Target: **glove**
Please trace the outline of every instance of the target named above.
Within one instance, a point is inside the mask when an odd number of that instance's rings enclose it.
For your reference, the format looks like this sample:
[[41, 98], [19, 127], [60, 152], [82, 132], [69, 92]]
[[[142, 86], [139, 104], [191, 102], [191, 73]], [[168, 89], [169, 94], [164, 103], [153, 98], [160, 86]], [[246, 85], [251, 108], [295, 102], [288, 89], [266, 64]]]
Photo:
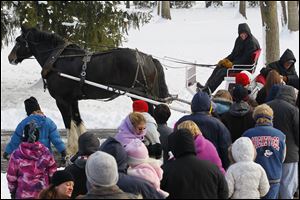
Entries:
[[223, 66], [229, 69], [230, 67], [231, 69], [233, 64], [230, 60], [226, 59], [225, 59], [225, 63], [224, 61]]
[[160, 159], [162, 156], [162, 148], [161, 144], [157, 143], [153, 145], [153, 144], [148, 145], [147, 148], [149, 153], [149, 157], [153, 157], [157, 159]]
[[3, 153], [3, 158], [7, 160], [9, 160], [9, 158], [10, 158], [8, 153], [6, 152]]
[[223, 65], [225, 61], [225, 59], [223, 59], [219, 61], [217, 65], [218, 66], [223, 66]]

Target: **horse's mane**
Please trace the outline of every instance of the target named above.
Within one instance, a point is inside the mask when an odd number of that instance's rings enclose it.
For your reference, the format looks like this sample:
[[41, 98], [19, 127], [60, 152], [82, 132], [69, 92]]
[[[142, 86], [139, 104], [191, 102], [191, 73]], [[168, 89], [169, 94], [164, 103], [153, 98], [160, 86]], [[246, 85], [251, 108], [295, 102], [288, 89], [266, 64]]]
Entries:
[[62, 44], [66, 41], [60, 36], [55, 33], [51, 33], [43, 31], [41, 31], [35, 28], [31, 28], [27, 31], [33, 33], [33, 40], [36, 42], [45, 41], [49, 41], [53, 44], [55, 45]]

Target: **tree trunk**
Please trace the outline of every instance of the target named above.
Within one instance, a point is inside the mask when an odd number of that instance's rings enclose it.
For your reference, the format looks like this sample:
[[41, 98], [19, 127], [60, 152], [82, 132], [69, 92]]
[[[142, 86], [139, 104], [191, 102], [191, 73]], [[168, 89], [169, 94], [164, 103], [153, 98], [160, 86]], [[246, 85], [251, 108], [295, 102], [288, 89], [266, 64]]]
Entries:
[[246, 19], [247, 19], [246, 14], [246, 1], [240, 1], [239, 10], [240, 14]]
[[158, 1], [158, 8], [157, 13], [159, 17], [160, 13], [160, 9], [162, 8], [160, 8], [161, 4], [161, 1]]
[[265, 30], [265, 63], [268, 64], [271, 62], [278, 60], [280, 55], [279, 46], [279, 30], [278, 25], [277, 10], [277, 6], [276, 1], [262, 1], [261, 0], [260, 5], [263, 21], [263, 26]]
[[287, 24], [287, 15], [286, 6], [286, 2], [284, 1], [280, 1], [281, 3], [282, 9], [282, 13], [281, 20], [282, 26], [286, 26]]
[[288, 29], [291, 31], [298, 31], [299, 29], [299, 19], [298, 10], [297, 1], [288, 1]]
[[130, 8], [130, 1], [126, 1], [126, 8]]
[[162, 17], [166, 19], [171, 19], [170, 10], [170, 5], [169, 1], [162, 1]]

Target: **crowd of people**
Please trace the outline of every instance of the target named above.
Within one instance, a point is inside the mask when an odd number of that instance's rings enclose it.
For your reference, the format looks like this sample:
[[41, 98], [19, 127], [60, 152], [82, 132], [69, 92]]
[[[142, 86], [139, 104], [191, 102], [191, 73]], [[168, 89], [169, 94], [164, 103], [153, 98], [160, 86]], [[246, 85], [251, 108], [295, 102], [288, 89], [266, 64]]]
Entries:
[[231, 91], [223, 90], [216, 91], [215, 95], [211, 95], [211, 91], [216, 89], [220, 78], [224, 77], [224, 70], [236, 63], [249, 62], [251, 53], [259, 48], [259, 44], [252, 34], [247, 24], [239, 24], [239, 35], [232, 53], [221, 61], [206, 85], [195, 94], [191, 102], [191, 114], [181, 117], [172, 128], [168, 126], [167, 122], [171, 114], [169, 107], [165, 104], [155, 106], [152, 117], [148, 112], [148, 105], [145, 101], [137, 100], [132, 103], [132, 110], [120, 124], [117, 133], [102, 142], [94, 133], [86, 132], [78, 137], [78, 151], [67, 164], [64, 170], [58, 170], [51, 148], [51, 142], [61, 155], [61, 163], [66, 164], [66, 147], [59, 134], [55, 123], [42, 112], [37, 100], [33, 96], [24, 101], [27, 116], [17, 127], [10, 141], [6, 146], [3, 157], [9, 160], [7, 171], [8, 186], [12, 199], [34, 198], [45, 199], [66, 199], [70, 198], [87, 199], [128, 199], [200, 198], [215, 199], [240, 198], [293, 199], [298, 187], [299, 137], [299, 92], [299, 80], [294, 67], [296, 60], [292, 52], [288, 48], [278, 61], [271, 63], [262, 69], [259, 76], [252, 81], [246, 71], [236, 75], [236, 84]]

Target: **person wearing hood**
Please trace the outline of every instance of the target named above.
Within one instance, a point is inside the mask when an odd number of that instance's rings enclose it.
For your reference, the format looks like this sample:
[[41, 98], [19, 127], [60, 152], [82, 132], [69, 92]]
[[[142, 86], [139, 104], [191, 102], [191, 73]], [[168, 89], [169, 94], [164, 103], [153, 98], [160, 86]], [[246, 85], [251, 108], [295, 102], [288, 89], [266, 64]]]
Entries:
[[252, 54], [257, 50], [261, 48], [257, 40], [252, 34], [250, 28], [247, 23], [241, 23], [238, 27], [238, 35], [239, 35], [235, 41], [234, 47], [230, 55], [229, 55], [225, 58], [219, 61], [211, 76], [210, 76], [205, 85], [200, 88], [204, 91], [210, 91], [212, 94], [222, 82], [224, 78], [226, 75], [227, 69], [231, 69], [233, 65], [252, 65], [254, 62], [252, 58]]
[[121, 143], [123, 147], [130, 143], [133, 139], [139, 139], [142, 141], [144, 141], [146, 133], [146, 120], [144, 116], [141, 113], [137, 112], [132, 112], [123, 120], [121, 124], [118, 128], [118, 133], [114, 136], [116, 140], [117, 140]]
[[279, 130], [273, 127], [272, 121], [273, 119], [273, 111], [267, 104], [263, 104], [255, 108], [253, 115], [253, 117], [256, 121], [256, 126], [246, 131], [243, 135], [243, 137], [249, 137], [254, 145], [256, 149], [257, 154], [255, 162], [261, 165], [264, 169], [267, 175], [270, 185], [270, 189], [266, 196], [264, 196], [264, 199], [278, 199], [279, 190], [282, 173], [282, 165], [285, 158], [285, 154], [286, 150], [285, 146], [285, 135]]
[[34, 121], [32, 121], [25, 125], [21, 138], [22, 141], [15, 151], [12, 152], [8, 165], [7, 175], [8, 187], [11, 194], [12, 199], [34, 199], [38, 197], [40, 191], [48, 187], [50, 180], [57, 168], [54, 158], [52, 154], [47, 147], [42, 144], [39, 140], [39, 131], [37, 125]]
[[174, 156], [174, 160], [168, 162], [163, 164], [162, 168], [164, 172], [162, 181], [161, 182], [161, 189], [170, 193], [168, 199], [225, 199], [228, 195], [228, 187], [224, 176], [215, 164], [213, 164], [209, 161], [205, 160], [201, 160], [196, 157], [196, 153], [193, 135], [191, 133], [188, 129], [179, 129], [173, 133], [168, 137], [170, 149]]
[[226, 180], [228, 185], [229, 193], [227, 198], [236, 199], [259, 199], [264, 196], [268, 193], [270, 187], [266, 173], [262, 166], [254, 162], [255, 157], [256, 155], [256, 151], [251, 140], [247, 137], [241, 137], [235, 141], [232, 145], [231, 149], [233, 160], [234, 158], [235, 163], [230, 166], [227, 171], [225, 175]]
[[113, 156], [116, 160], [118, 168], [119, 178], [117, 185], [120, 189], [126, 192], [134, 194], [141, 194], [144, 199], [162, 199], [163, 197], [149, 182], [141, 178], [133, 176], [131, 176], [127, 174], [128, 164], [128, 157], [127, 153], [121, 143], [116, 140], [115, 138], [111, 137], [110, 137], [100, 146], [100, 150], [109, 154]]
[[296, 59], [293, 53], [290, 49], [286, 49], [278, 61], [273, 62], [267, 65], [266, 68], [261, 69], [267, 73], [267, 72], [273, 69], [277, 71], [282, 77], [283, 81], [288, 85], [290, 85], [294, 87], [299, 90], [299, 78], [297, 74], [295, 69], [295, 65]]
[[27, 117], [19, 123], [10, 141], [6, 146], [5, 150], [3, 154], [3, 158], [8, 159], [9, 155], [19, 146], [22, 141], [22, 133], [25, 127], [30, 121], [34, 120], [38, 127], [39, 133], [39, 141], [44, 144], [52, 153], [51, 142], [62, 156], [62, 162], [64, 165], [66, 154], [66, 149], [65, 145], [60, 136], [56, 125], [49, 117], [45, 116], [40, 107], [36, 98], [30, 97], [24, 101], [25, 109], [27, 113]]
[[234, 102], [227, 113], [224, 113], [222, 117], [221, 116], [221, 120], [228, 129], [230, 131], [231, 135], [232, 142], [233, 142], [237, 139], [242, 136], [242, 135], [246, 130], [255, 126], [255, 122], [253, 118], [252, 117], [252, 109], [248, 103], [247, 104], [248, 93], [247, 89], [240, 85], [237, 85], [233, 90], [233, 96]]
[[222, 162], [222, 165], [225, 170], [227, 169], [229, 165], [228, 152], [228, 148], [231, 144], [231, 139], [230, 132], [222, 122], [211, 115], [212, 109], [212, 105], [211, 100], [209, 96], [206, 92], [200, 91], [194, 95], [191, 104], [191, 108], [192, 114], [184, 116], [177, 121], [175, 125], [175, 130], [177, 130], [177, 125], [184, 121], [189, 120], [195, 122], [200, 129], [204, 137], [213, 143], [217, 150], [219, 156]]
[[95, 134], [90, 132], [86, 132], [82, 134], [81, 134], [78, 139], [78, 147], [79, 149], [77, 153], [71, 160], [73, 160], [73, 164], [67, 166], [65, 169], [68, 172], [74, 177], [74, 186], [71, 198], [74, 198], [80, 195], [84, 195], [87, 193], [87, 189], [86, 185], [87, 179], [85, 171], [85, 168], [88, 157], [93, 153], [99, 150], [100, 145], [100, 141], [99, 140]]
[[292, 199], [295, 192], [296, 192], [298, 185], [298, 173], [299, 151], [299, 109], [295, 105], [296, 100], [296, 96], [294, 87], [287, 85], [280, 86], [275, 99], [266, 103], [273, 109], [274, 115], [273, 124], [274, 128], [278, 129], [284, 133], [286, 137], [286, 145], [287, 151], [285, 160], [283, 164], [282, 178], [281, 179], [279, 197], [285, 199]]
[[132, 105], [133, 111], [134, 112], [138, 112], [142, 113], [142, 114], [146, 120], [146, 133], [144, 142], [149, 152], [149, 156], [154, 158], [159, 159], [162, 157], [162, 148], [161, 144], [160, 139], [159, 140], [160, 135], [158, 131], [158, 126], [154, 118], [148, 113], [149, 108], [148, 103], [142, 100], [135, 100]]

